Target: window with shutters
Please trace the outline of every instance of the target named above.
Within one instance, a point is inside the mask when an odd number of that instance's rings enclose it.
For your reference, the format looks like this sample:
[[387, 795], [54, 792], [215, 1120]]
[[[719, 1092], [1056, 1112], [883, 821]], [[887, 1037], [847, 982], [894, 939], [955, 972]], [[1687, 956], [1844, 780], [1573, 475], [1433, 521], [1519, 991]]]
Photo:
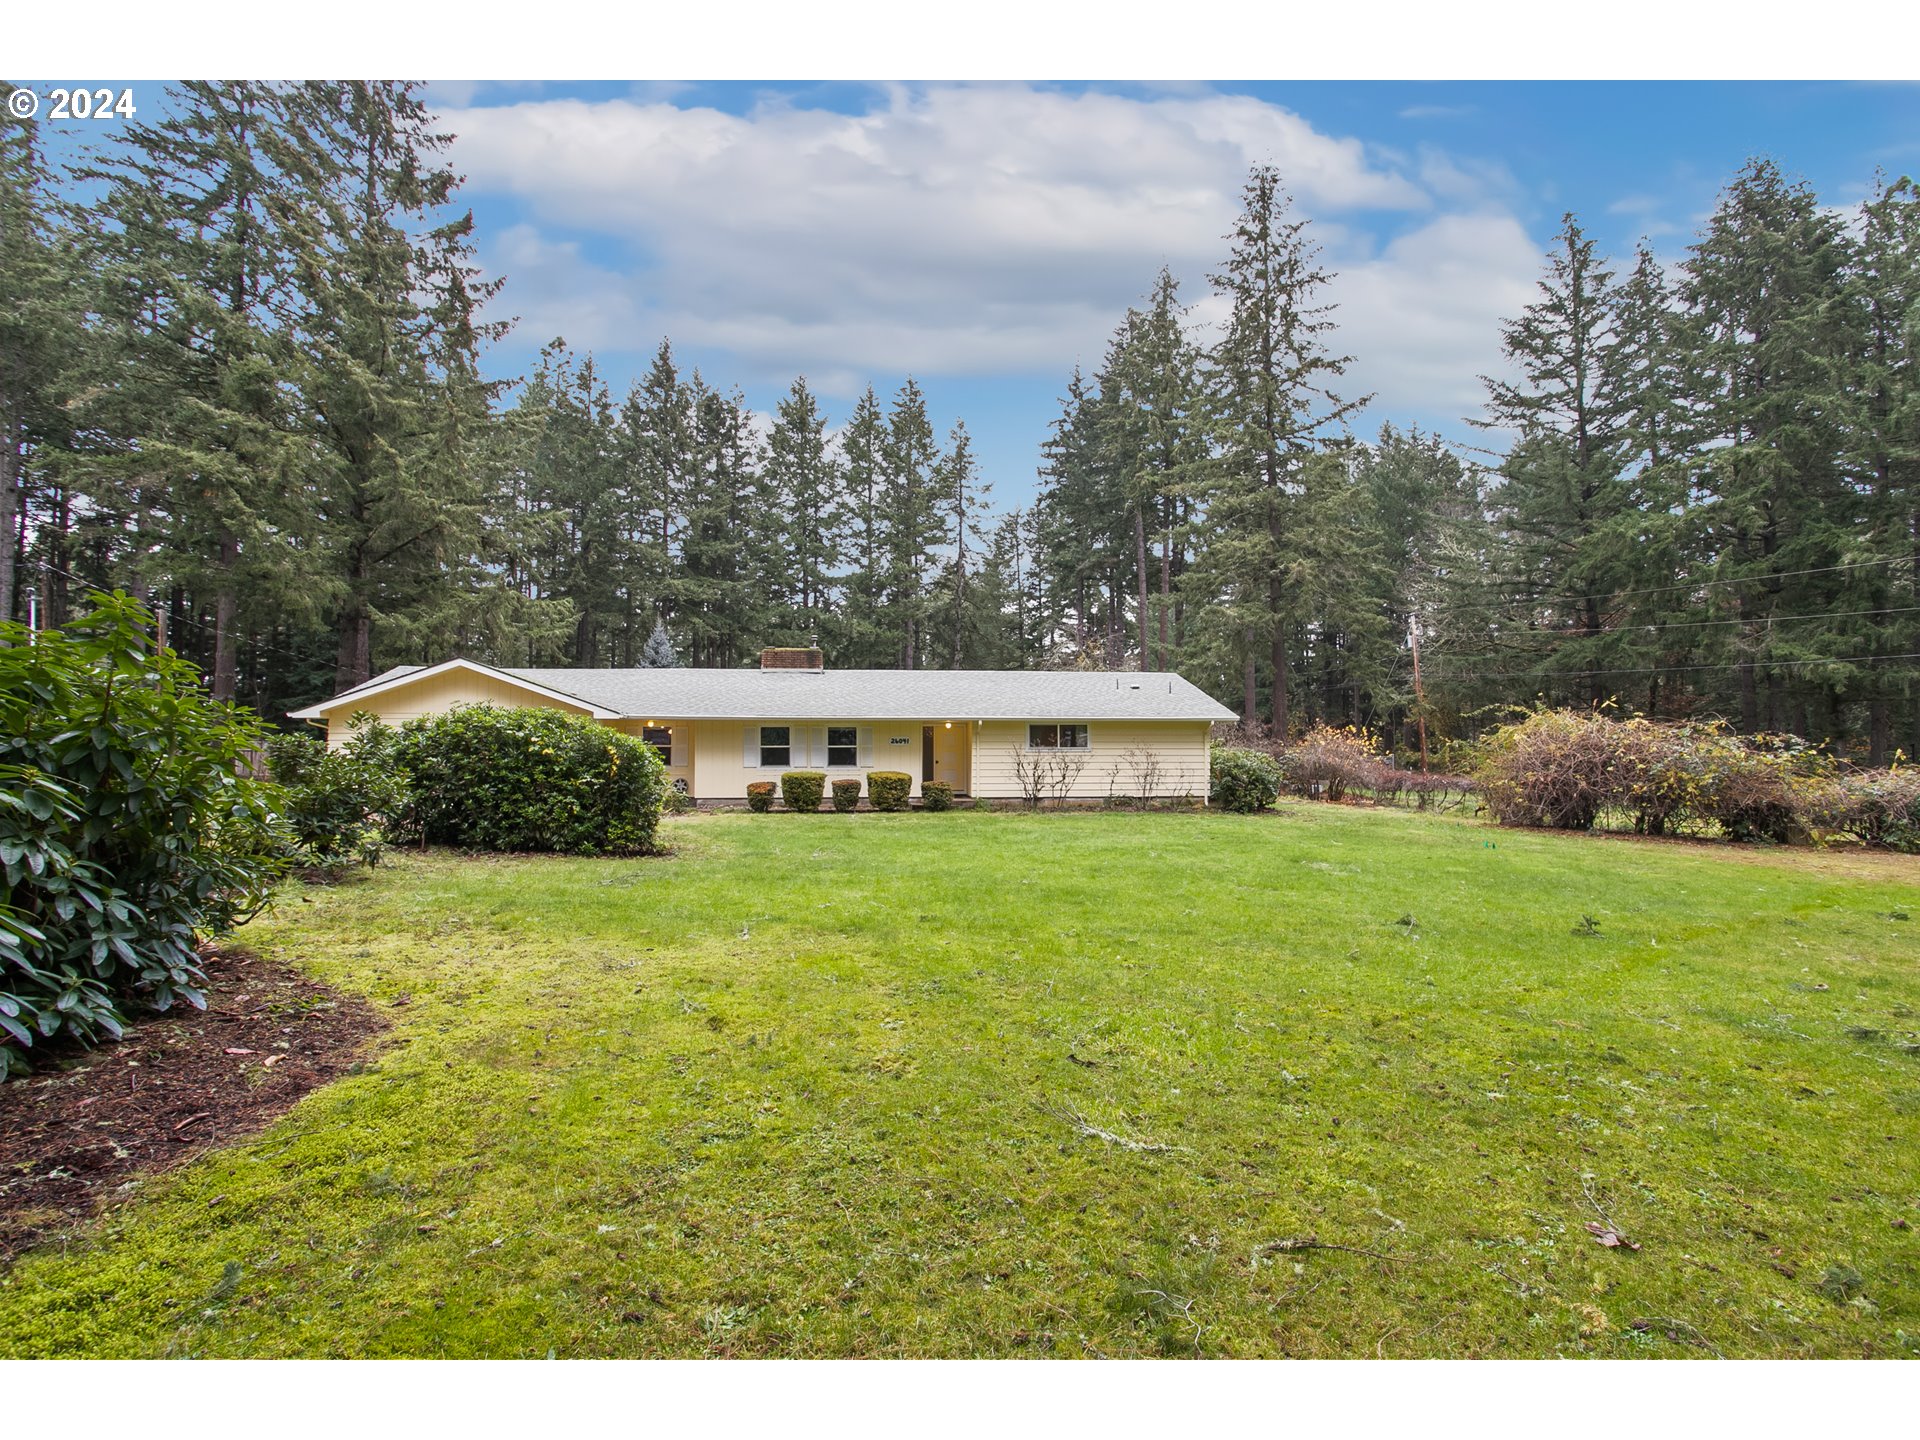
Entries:
[[826, 731], [827, 767], [857, 767], [859, 763], [858, 728], [850, 726], [829, 726]]
[[1032, 750], [1082, 750], [1090, 748], [1089, 727], [1085, 724], [1030, 724], [1028, 748]]
[[663, 765], [670, 768], [673, 764], [672, 753], [672, 732], [670, 728], [662, 727], [645, 727], [642, 732], [642, 740], [658, 752]]
[[760, 731], [760, 766], [787, 768], [791, 762], [791, 743], [790, 726], [761, 726]]

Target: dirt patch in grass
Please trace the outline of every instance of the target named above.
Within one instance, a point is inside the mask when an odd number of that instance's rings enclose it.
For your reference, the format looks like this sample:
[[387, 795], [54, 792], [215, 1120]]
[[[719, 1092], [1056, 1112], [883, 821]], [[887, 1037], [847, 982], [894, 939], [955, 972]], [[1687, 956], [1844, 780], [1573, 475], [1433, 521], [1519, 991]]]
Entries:
[[367, 1004], [319, 985], [293, 969], [238, 946], [207, 951], [209, 1007], [144, 1018], [122, 1042], [91, 1052], [45, 1057], [42, 1070], [0, 1086], [0, 1264], [87, 1217], [131, 1179], [180, 1164], [202, 1151], [262, 1129], [308, 1093], [347, 1070], [385, 1023]]

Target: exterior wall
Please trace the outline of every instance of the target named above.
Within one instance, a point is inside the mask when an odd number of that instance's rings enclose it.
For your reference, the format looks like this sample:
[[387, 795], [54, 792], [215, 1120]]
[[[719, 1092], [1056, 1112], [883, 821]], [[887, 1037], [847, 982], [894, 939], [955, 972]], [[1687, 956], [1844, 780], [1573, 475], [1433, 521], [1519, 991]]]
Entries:
[[[871, 770], [898, 770], [912, 776], [912, 795], [920, 794], [923, 720], [850, 722], [861, 731], [861, 764], [851, 767], [830, 767], [824, 763], [824, 736], [827, 722], [703, 720], [693, 722], [695, 767], [692, 795], [701, 800], [745, 799], [747, 784], [761, 780], [777, 782], [784, 769], [816, 769], [824, 771], [830, 779], [854, 778], [861, 780], [864, 796], [866, 773]], [[791, 765], [765, 768], [746, 764], [746, 738], [750, 729], [756, 736], [762, 724], [787, 724], [797, 739], [806, 731], [820, 748], [803, 758], [797, 745]]]
[[[673, 760], [668, 779], [685, 781], [688, 792], [698, 800], [743, 800], [750, 781], [778, 780], [782, 769], [821, 769], [832, 779], [861, 779], [871, 770], [901, 770], [912, 777], [911, 793], [918, 798], [923, 785], [923, 727], [934, 725], [936, 773], [977, 798], [1022, 799], [1012, 751], [1026, 748], [1027, 722], [954, 720], [950, 731], [942, 719], [856, 722], [862, 741], [860, 764], [849, 768], [825, 765], [825, 722], [788, 722], [797, 742], [790, 766], [764, 768], [746, 763], [746, 738], [762, 724], [781, 721], [687, 720], [651, 717], [673, 730]], [[1128, 722], [1092, 721], [1088, 751], [1036, 752], [1036, 757], [1058, 753], [1086, 761], [1066, 798], [1086, 800], [1138, 793], [1139, 777], [1127, 760], [1128, 750], [1152, 749], [1160, 765], [1155, 794], [1163, 798], [1207, 795], [1209, 723], [1190, 721]], [[391, 690], [329, 718], [328, 744], [337, 747], [349, 737], [348, 715], [363, 708], [393, 725], [465, 704], [533, 705], [586, 714], [585, 708], [549, 699], [487, 676], [455, 672]], [[646, 719], [623, 719], [606, 723], [638, 738]]]
[[624, 719], [604, 722], [614, 729], [638, 739], [643, 738], [644, 729], [666, 726], [671, 732], [671, 763], [665, 773], [670, 784], [678, 782], [690, 796], [700, 793], [694, 788], [696, 741], [696, 727], [694, 722], [665, 718], [638, 719]]
[[[1156, 798], [1176, 798], [1189, 794], [1203, 802], [1209, 791], [1209, 723], [1202, 721], [1127, 722], [1095, 721], [1089, 723], [1089, 747], [1086, 751], [1030, 752], [1035, 759], [1058, 755], [1086, 761], [1065, 799], [1099, 800], [1109, 795], [1137, 796], [1141, 784], [1136, 770], [1128, 762], [1127, 751], [1152, 750], [1161, 768], [1155, 783]], [[1027, 722], [987, 721], [974, 726], [973, 795], [988, 798], [1024, 798], [1016, 771], [1015, 750], [1026, 752]]]
[[536, 706], [560, 709], [577, 714], [589, 713], [585, 707], [565, 704], [489, 676], [456, 670], [412, 684], [403, 684], [360, 703], [350, 703], [328, 717], [327, 743], [332, 749], [341, 746], [351, 736], [350, 715], [364, 710], [395, 726], [420, 716], [438, 714], [462, 704], [491, 703], [510, 708]]
[[[942, 721], [901, 720], [860, 725], [866, 744], [863, 765], [837, 769], [796, 755], [789, 767], [762, 768], [745, 764], [746, 733], [766, 722], [695, 721], [695, 777], [691, 792], [701, 800], [744, 799], [747, 784], [756, 780], [778, 781], [782, 769], [824, 769], [830, 778], [864, 778], [867, 770], [901, 770], [913, 777], [912, 795], [921, 793], [924, 725], [935, 724], [937, 769], [949, 745], [961, 782], [955, 786], [981, 798], [1022, 798], [1011, 749], [1026, 746], [1027, 722], [956, 722], [949, 733]], [[1090, 723], [1089, 750], [1063, 753], [1086, 760], [1066, 799], [1098, 800], [1113, 794], [1136, 795], [1140, 780], [1126, 759], [1128, 750], [1152, 749], [1161, 765], [1155, 793], [1162, 799], [1190, 794], [1204, 801], [1209, 785], [1208, 722], [1094, 722]], [[810, 728], [825, 731], [817, 722], [790, 722], [795, 733]]]

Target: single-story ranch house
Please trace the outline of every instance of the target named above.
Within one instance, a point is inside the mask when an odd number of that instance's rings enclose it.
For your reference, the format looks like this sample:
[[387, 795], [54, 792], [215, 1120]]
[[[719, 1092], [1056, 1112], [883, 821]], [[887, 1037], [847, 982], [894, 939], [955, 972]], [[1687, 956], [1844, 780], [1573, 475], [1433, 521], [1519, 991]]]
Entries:
[[790, 769], [819, 769], [832, 778], [862, 778], [870, 770], [906, 771], [917, 797], [924, 782], [945, 781], [957, 794], [1014, 799], [1026, 794], [1022, 773], [1041, 767], [1054, 798], [1096, 800], [1109, 795], [1206, 798], [1209, 786], [1208, 748], [1211, 725], [1237, 717], [1177, 674], [1151, 672], [1079, 672], [826, 670], [819, 649], [763, 650], [759, 668], [501, 669], [461, 659], [424, 667], [399, 667], [291, 716], [326, 728], [331, 746], [347, 740], [352, 715], [366, 711], [392, 724], [474, 703], [561, 708], [642, 738], [659, 751], [676, 786], [698, 801], [742, 800], [754, 780], [774, 780]]

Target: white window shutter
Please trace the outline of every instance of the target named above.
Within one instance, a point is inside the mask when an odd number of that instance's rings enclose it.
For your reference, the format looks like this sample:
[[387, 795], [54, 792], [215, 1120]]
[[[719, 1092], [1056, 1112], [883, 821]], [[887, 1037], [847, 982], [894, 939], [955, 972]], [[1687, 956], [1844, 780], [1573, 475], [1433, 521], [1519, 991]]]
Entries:
[[759, 764], [759, 726], [750, 725], [745, 728], [745, 738], [743, 760], [743, 765], [748, 768], [757, 768]]
[[858, 764], [863, 769], [870, 767], [873, 763], [872, 755], [873, 743], [873, 728], [863, 726], [858, 729]]

